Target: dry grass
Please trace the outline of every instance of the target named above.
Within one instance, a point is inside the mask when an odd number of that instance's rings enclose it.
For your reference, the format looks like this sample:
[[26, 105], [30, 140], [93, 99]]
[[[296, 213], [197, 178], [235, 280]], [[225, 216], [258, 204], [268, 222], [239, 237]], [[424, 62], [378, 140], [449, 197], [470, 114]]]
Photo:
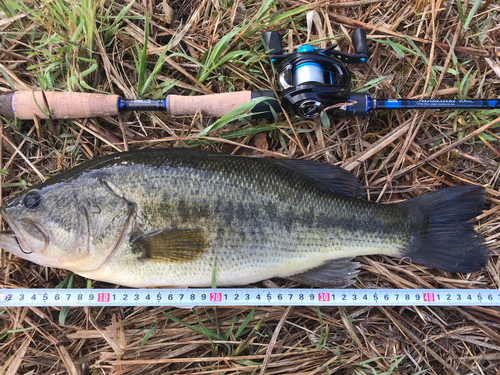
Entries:
[[[171, 46], [151, 86], [145, 88], [143, 97], [161, 97], [167, 93], [192, 94], [271, 88], [272, 72], [262, 53], [260, 35], [268, 29], [287, 34], [285, 47], [295, 48], [306, 40], [336, 39], [343, 50], [348, 50], [353, 26], [364, 26], [369, 32], [369, 45], [372, 55], [367, 65], [351, 67], [358, 88], [375, 79], [382, 78], [369, 92], [375, 97], [499, 97], [500, 69], [498, 54], [500, 5], [495, 1], [462, 1], [462, 18], [455, 0], [384, 1], [380, 0], [313, 1], [287, 0], [263, 9], [268, 2], [220, 0], [182, 1], [139, 0], [122, 14], [130, 0], [99, 1], [94, 14], [92, 1], [26, 1], [24, 10], [14, 9], [10, 0], [2, 1], [0, 16], [0, 92], [15, 89], [99, 90], [133, 98], [144, 88], [139, 85], [150, 74], [168, 42]], [[452, 307], [353, 308], [228, 308], [183, 310], [175, 308], [70, 308], [64, 325], [59, 325], [59, 308], [14, 308], [0, 311], [0, 374], [291, 374], [388, 374], [500, 374], [500, 309], [491, 308], [462, 308]], [[235, 122], [208, 134], [212, 144], [199, 146], [229, 153], [278, 155], [324, 161], [344, 166], [363, 180], [371, 200], [386, 202], [407, 199], [432, 189], [460, 184], [479, 184], [488, 188], [488, 203], [478, 225], [491, 247], [490, 263], [484, 271], [461, 275], [401, 263], [386, 257], [361, 258], [362, 271], [354, 288], [500, 288], [499, 238], [500, 234], [498, 120], [496, 112], [395, 111], [374, 113], [367, 118], [331, 118], [331, 128], [324, 127], [319, 120], [283, 120], [276, 126]], [[4, 197], [94, 156], [130, 149], [184, 145], [213, 120], [197, 117], [173, 118], [159, 113], [131, 113], [118, 118], [65, 121], [27, 121], [1, 124], [0, 156]], [[67, 271], [43, 268], [2, 253], [0, 273], [2, 287], [54, 288], [67, 276]], [[212, 69], [201, 83], [197, 64], [222, 38], [237, 27], [241, 28], [223, 49], [223, 55], [236, 52], [230, 61], [216, 67], [220, 57], [211, 59]], [[261, 25], [256, 15], [290, 11], [306, 4], [308, 8], [284, 17], [278, 16]], [[150, 12], [147, 61], [135, 62], [144, 47], [145, 10]], [[206, 331], [202, 334], [172, 320], [165, 313]], [[393, 42], [416, 52], [399, 56]], [[86, 281], [75, 276], [75, 287], [86, 287]], [[263, 283], [264, 287], [280, 285], [281, 279]], [[319, 21], [308, 27], [307, 14]]]

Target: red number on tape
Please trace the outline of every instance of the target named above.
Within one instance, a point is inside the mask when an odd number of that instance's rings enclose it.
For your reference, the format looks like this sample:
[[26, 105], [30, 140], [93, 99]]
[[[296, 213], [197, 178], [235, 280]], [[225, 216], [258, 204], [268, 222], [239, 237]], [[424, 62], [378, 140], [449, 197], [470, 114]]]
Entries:
[[424, 299], [424, 301], [429, 302], [434, 302], [435, 300], [434, 293], [424, 293], [423, 297]]
[[220, 302], [222, 299], [222, 293], [210, 293], [210, 301], [213, 302]]
[[318, 293], [318, 301], [321, 302], [328, 302], [330, 301], [330, 297], [329, 293]]
[[109, 302], [110, 300], [110, 293], [98, 293], [98, 296], [97, 301], [100, 302]]

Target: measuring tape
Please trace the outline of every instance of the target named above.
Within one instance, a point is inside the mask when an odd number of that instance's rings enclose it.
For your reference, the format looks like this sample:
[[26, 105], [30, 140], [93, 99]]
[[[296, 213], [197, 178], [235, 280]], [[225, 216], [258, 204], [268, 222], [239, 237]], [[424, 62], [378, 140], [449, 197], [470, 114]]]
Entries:
[[276, 289], [250, 288], [212, 289], [204, 289], [6, 289], [0, 290], [0, 307], [82, 306], [167, 306], [184, 307], [207, 306], [369, 306], [500, 306], [500, 290], [496, 289]]

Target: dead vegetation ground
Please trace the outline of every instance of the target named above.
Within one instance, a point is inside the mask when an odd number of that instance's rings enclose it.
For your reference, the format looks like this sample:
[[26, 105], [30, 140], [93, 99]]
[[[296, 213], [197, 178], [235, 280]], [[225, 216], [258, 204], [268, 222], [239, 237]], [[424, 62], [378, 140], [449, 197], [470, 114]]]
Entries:
[[[276, 30], [285, 35], [284, 46], [289, 52], [308, 40], [328, 47], [336, 40], [343, 51], [353, 50], [349, 38], [355, 26], [367, 29], [371, 58], [365, 66], [351, 66], [355, 88], [366, 88], [374, 98], [498, 98], [500, 90], [499, 40], [500, 22], [498, 1], [382, 0], [283, 1], [179, 0], [96, 1], [56, 0], [31, 1], [1, 0], [0, 9], [0, 91], [32, 89], [112, 92], [130, 98], [158, 98], [171, 93], [187, 95], [272, 88], [274, 79], [260, 40], [263, 31]], [[315, 308], [302, 307], [193, 309], [163, 308], [72, 308], [65, 312], [58, 308], [14, 308], [0, 311], [0, 374], [311, 374], [500, 374], [500, 310], [496, 308], [449, 307]], [[500, 220], [498, 111], [392, 111], [373, 113], [368, 118], [338, 118], [307, 120], [281, 118], [278, 124], [236, 121], [207, 133], [211, 144], [201, 144], [200, 131], [215, 120], [199, 116], [174, 118], [158, 113], [130, 113], [118, 118], [63, 121], [0, 121], [2, 198], [95, 156], [130, 149], [171, 146], [190, 141], [192, 145], [228, 153], [276, 155], [324, 161], [340, 165], [356, 174], [366, 187], [370, 198], [384, 203], [404, 199], [435, 189], [460, 184], [480, 184], [488, 189], [488, 201], [478, 226], [492, 249], [488, 268], [473, 274], [454, 274], [404, 263], [385, 257], [362, 257], [362, 271], [354, 288], [500, 288], [499, 230]], [[2, 288], [53, 288], [67, 278], [67, 271], [44, 268], [2, 253], [0, 273]], [[75, 276], [73, 287], [86, 287], [86, 280]], [[185, 322], [184, 326], [166, 316], [164, 312]], [[144, 50], [145, 28], [150, 36]], [[67, 312], [64, 325], [60, 324], [61, 314]], [[281, 280], [261, 284], [272, 287]], [[93, 288], [108, 286], [94, 281]], [[152, 82], [146, 81], [157, 66]], [[151, 15], [146, 26], [145, 12]]]

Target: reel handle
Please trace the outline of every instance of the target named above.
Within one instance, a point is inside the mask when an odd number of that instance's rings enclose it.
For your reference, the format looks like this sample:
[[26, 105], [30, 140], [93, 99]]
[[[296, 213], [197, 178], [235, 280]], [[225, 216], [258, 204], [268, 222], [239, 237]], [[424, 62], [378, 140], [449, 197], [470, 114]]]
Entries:
[[278, 32], [274, 31], [269, 31], [265, 33], [264, 32], [263, 39], [266, 50], [269, 54], [270, 55], [281, 55], [282, 53], [281, 36]]
[[353, 32], [352, 37], [352, 42], [355, 50], [355, 54], [362, 55], [368, 55], [368, 49], [366, 37], [366, 33], [364, 29], [358, 28]]

